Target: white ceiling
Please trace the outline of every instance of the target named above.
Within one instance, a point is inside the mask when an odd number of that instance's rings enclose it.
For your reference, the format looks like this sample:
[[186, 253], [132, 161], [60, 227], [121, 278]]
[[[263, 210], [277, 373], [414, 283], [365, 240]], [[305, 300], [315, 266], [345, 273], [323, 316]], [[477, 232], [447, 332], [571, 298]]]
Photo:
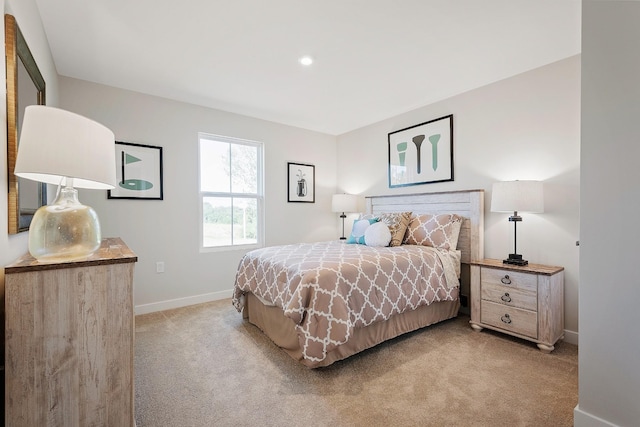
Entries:
[[[130, 0], [36, 0], [58, 72], [62, 75], [337, 135], [567, 57], [580, 53], [581, 0]], [[297, 60], [306, 53], [316, 60], [311, 67], [302, 67]]]

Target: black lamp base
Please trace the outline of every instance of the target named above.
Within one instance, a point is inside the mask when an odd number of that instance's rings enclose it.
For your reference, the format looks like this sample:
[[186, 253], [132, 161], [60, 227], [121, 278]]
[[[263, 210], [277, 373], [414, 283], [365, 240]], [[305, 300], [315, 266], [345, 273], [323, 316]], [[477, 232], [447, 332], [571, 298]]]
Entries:
[[342, 214], [339, 216], [342, 220], [342, 235], [340, 238], [340, 240], [344, 240], [348, 239], [345, 236], [345, 221], [346, 215], [343, 211]]
[[518, 254], [509, 254], [508, 258], [503, 260], [503, 263], [506, 264], [523, 266], [528, 265], [528, 261], [523, 259], [522, 260], [522, 255]]

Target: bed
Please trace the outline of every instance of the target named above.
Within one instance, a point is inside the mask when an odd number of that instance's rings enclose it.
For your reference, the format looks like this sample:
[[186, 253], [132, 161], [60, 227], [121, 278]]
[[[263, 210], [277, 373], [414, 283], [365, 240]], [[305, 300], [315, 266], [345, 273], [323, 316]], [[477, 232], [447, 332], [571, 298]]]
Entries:
[[[324, 367], [392, 338], [457, 316], [460, 306], [460, 296], [468, 296], [469, 282], [469, 263], [483, 258], [484, 190], [461, 191], [366, 197], [366, 219], [374, 223], [377, 219], [410, 215], [410, 227], [393, 247], [385, 247], [346, 243], [342, 241], [307, 243], [262, 248], [247, 253], [239, 264], [234, 287], [233, 304], [248, 322], [256, 326], [295, 360], [310, 368]], [[418, 218], [452, 218], [456, 223], [455, 248], [447, 241], [442, 241], [434, 248], [408, 237]]]

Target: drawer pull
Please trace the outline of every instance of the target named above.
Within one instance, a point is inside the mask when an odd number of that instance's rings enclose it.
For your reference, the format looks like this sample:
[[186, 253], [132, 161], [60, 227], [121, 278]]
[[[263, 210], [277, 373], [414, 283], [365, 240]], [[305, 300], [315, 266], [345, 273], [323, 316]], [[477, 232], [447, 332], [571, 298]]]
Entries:
[[505, 275], [502, 279], [501, 277], [501, 282], [506, 285], [511, 284], [511, 280], [508, 275]]
[[512, 321], [509, 314], [505, 314], [505, 315], [501, 317], [501, 321], [506, 324], [510, 324]]
[[504, 302], [511, 302], [512, 300], [512, 299], [509, 294], [510, 293], [505, 293], [502, 297], [501, 295], [501, 300]]

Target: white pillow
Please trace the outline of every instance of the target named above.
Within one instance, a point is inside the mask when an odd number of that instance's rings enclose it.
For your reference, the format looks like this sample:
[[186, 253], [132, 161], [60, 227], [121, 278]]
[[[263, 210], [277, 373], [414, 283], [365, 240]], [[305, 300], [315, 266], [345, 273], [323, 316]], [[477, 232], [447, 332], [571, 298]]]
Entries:
[[356, 219], [353, 224], [351, 233], [346, 242], [350, 244], [365, 244], [364, 237], [366, 229], [372, 224], [378, 222], [378, 218], [370, 218], [372, 219], [360, 220]]
[[367, 246], [387, 246], [390, 244], [392, 236], [388, 226], [382, 222], [378, 222], [373, 224], [372, 224], [365, 230], [364, 237], [364, 241]]

